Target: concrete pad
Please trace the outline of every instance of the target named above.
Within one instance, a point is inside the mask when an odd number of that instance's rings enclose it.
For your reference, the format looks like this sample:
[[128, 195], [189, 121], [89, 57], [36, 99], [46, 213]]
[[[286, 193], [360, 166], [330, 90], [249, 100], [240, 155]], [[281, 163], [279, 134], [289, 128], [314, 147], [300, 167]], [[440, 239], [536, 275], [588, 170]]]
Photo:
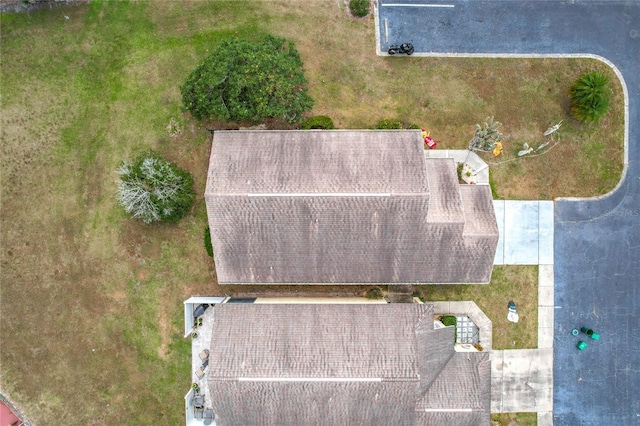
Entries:
[[492, 413], [496, 408], [500, 410], [494, 412], [551, 412], [553, 408], [553, 349], [523, 349], [519, 350], [506, 350], [492, 358]]
[[553, 413], [551, 412], [538, 412], [537, 421], [537, 425], [540, 426], [553, 426]]
[[504, 228], [505, 200], [494, 200], [493, 203], [496, 218], [499, 234], [499, 238], [494, 259], [494, 265], [504, 265]]
[[554, 307], [554, 291], [553, 287], [543, 286], [538, 285], [538, 306], [545, 307]]
[[504, 351], [500, 350], [495, 350], [490, 353], [491, 367], [491, 413], [502, 413], [503, 374], [504, 358]]
[[446, 301], [442, 301], [432, 302], [431, 301], [427, 303], [432, 303], [434, 307], [434, 313], [437, 314], [448, 314], [450, 313], [449, 306], [450, 302]]
[[538, 287], [547, 287], [554, 288], [554, 265], [547, 265], [541, 264], [539, 266]]
[[554, 312], [555, 308], [553, 306], [549, 307], [545, 306], [538, 306], [538, 326], [544, 328], [549, 328], [553, 329], [554, 323]]
[[539, 229], [538, 233], [539, 251], [539, 257], [538, 262], [541, 264], [554, 264], [554, 212], [553, 208], [554, 206], [552, 201], [539, 201]]
[[554, 331], [553, 327], [546, 328], [542, 328], [538, 327], [538, 349], [552, 349], [554, 341]]
[[538, 221], [539, 205], [537, 201], [505, 201], [504, 224], [504, 260], [505, 264], [521, 265], [539, 265], [538, 230], [539, 232]]
[[205, 395], [205, 408], [212, 408], [212, 401], [207, 382], [207, 378], [210, 367], [208, 367], [204, 370], [205, 374], [203, 378], [199, 379], [195, 373], [201, 366], [203, 362], [198, 355], [205, 349], [210, 349], [211, 345], [212, 333], [213, 328], [215, 307], [209, 307], [201, 317], [203, 320], [203, 325], [194, 329], [197, 333], [198, 337], [192, 339], [191, 382], [194, 383], [198, 383], [201, 393]]
[[476, 185], [489, 185], [489, 169], [488, 168], [478, 171], [476, 171]]
[[467, 151], [468, 154], [465, 162], [477, 173], [484, 170], [489, 168], [488, 164], [483, 160], [475, 153], [471, 151]]
[[432, 150], [426, 149], [424, 150], [425, 154], [425, 158], [449, 158], [448, 152], [450, 151], [446, 150], [440, 150], [436, 149]]
[[473, 302], [469, 301], [451, 301], [449, 307], [450, 313], [459, 314], [466, 314], [477, 309], [477, 305]]
[[554, 265], [539, 265], [538, 284], [538, 348], [553, 348], [554, 332], [555, 310], [554, 269]]

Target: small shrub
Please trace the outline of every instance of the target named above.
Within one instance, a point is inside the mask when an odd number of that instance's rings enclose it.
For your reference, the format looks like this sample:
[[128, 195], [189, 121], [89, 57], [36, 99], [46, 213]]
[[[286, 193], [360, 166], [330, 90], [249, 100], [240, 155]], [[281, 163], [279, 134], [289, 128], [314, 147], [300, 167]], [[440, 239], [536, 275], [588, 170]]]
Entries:
[[365, 297], [368, 299], [373, 300], [378, 300], [383, 298], [382, 290], [378, 287], [375, 287], [370, 289], [365, 293]]
[[387, 130], [392, 130], [403, 129], [403, 125], [402, 122], [396, 119], [383, 119], [377, 124], [376, 129]]
[[320, 116], [315, 116], [307, 118], [301, 124], [301, 129], [305, 130], [316, 129], [323, 129], [327, 130], [334, 129], [334, 124], [331, 118], [327, 116], [319, 115]]
[[204, 230], [204, 243], [207, 254], [211, 257], [213, 257], [213, 249], [211, 239], [210, 228], [208, 225]]
[[607, 86], [609, 82], [609, 77], [601, 73], [593, 71], [583, 75], [574, 82], [569, 91], [571, 102], [571, 112], [574, 118], [585, 123], [595, 123], [608, 112], [610, 101], [609, 97], [610, 91]]
[[445, 326], [456, 326], [457, 322], [457, 318], [455, 316], [445, 315], [447, 316], [442, 316], [440, 320]]
[[152, 149], [137, 157], [132, 163], [122, 162], [117, 172], [120, 176], [117, 197], [119, 203], [134, 218], [140, 219], [147, 224], [160, 221], [165, 222], [176, 222], [189, 211], [194, 201], [193, 180], [190, 174], [173, 163], [165, 159]]
[[418, 125], [414, 123], [412, 123], [407, 126], [408, 129], [417, 130], [415, 129], [420, 129], [422, 128]]
[[440, 321], [446, 326], [454, 326], [454, 345], [457, 341], [457, 318], [454, 316], [449, 315], [445, 315], [440, 318]]
[[350, 0], [349, 5], [350, 10], [353, 15], [359, 17], [365, 17], [369, 12], [370, 0]]

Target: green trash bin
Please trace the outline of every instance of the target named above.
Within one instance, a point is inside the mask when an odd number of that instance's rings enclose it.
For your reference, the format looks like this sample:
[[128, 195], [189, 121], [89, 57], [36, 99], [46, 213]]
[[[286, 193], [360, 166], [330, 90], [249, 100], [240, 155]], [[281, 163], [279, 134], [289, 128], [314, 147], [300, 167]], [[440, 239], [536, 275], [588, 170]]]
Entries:
[[582, 327], [581, 330], [583, 333], [587, 334], [587, 336], [591, 337], [593, 334], [594, 333], [593, 330], [586, 327]]
[[598, 334], [594, 332], [591, 334], [591, 338], [594, 340], [599, 340], [599, 336], [600, 338], [599, 334]]
[[583, 341], [579, 341], [577, 344], [577, 348], [582, 351], [583, 350], [587, 347], [587, 343]]

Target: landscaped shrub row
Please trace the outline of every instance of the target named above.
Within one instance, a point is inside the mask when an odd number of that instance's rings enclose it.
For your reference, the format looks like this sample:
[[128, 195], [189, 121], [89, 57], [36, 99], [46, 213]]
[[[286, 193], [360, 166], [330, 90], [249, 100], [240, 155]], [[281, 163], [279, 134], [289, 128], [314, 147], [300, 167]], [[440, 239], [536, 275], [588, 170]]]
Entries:
[[386, 130], [391, 130], [412, 129], [420, 129], [421, 127], [415, 124], [411, 123], [404, 123], [397, 119], [384, 119], [379, 121], [375, 128], [375, 129]]
[[211, 257], [213, 257], [213, 249], [211, 239], [210, 228], [208, 225], [204, 230], [204, 243], [207, 254]]

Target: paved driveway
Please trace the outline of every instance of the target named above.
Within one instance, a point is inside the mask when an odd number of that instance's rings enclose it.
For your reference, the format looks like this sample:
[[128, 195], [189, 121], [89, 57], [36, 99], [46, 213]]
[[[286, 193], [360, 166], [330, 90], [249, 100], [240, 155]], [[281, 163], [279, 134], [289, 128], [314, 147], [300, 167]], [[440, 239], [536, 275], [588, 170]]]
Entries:
[[[625, 179], [611, 195], [594, 200], [556, 199], [554, 243], [555, 261], [554, 416], [554, 424], [564, 425], [640, 424], [640, 281], [640, 1], [605, 1], [574, 0], [562, 1], [438, 1], [397, 0], [391, 1], [379, 0], [378, 49], [384, 52], [390, 43], [412, 42], [418, 54], [435, 55], [446, 53], [469, 54], [531, 55], [590, 54], [605, 58], [619, 70], [628, 92], [628, 146], [625, 159], [627, 166]], [[584, 353], [575, 349], [576, 339], [570, 333], [571, 328], [589, 325], [601, 334], [599, 342], [591, 341]]]

